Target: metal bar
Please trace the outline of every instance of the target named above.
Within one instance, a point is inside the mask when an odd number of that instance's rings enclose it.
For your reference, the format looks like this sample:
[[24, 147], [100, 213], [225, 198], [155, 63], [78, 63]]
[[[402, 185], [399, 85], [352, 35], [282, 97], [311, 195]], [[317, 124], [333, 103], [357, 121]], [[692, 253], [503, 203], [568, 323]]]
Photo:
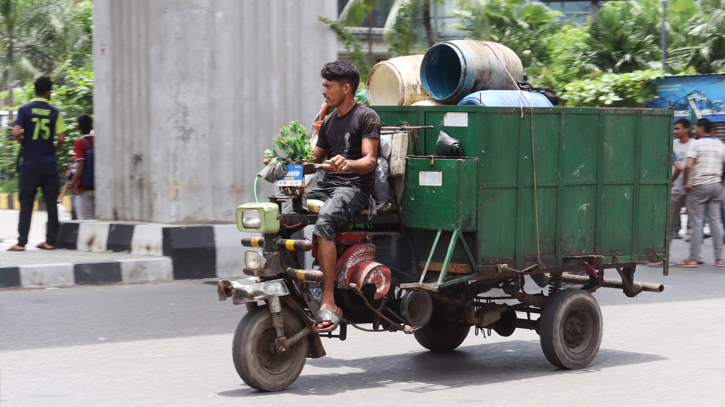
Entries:
[[[671, 204], [671, 199], [668, 199], [666, 205], [666, 210], [667, 220], [665, 224], [665, 237], [665, 260], [663, 260], [663, 275], [667, 276], [669, 273], [670, 247], [671, 232], [670, 228]], [[668, 138], [669, 144], [668, 157], [673, 157], [673, 139], [670, 135]], [[667, 183], [667, 190], [670, 184], [671, 186], [673, 173], [668, 167], [667, 172], [668, 176]], [[668, 135], [670, 134], [669, 126], [666, 130]]]
[[283, 340], [285, 339], [284, 326], [282, 316], [282, 306], [279, 297], [272, 297], [267, 300], [269, 307], [271, 313], [273, 326], [276, 328], [277, 337]]
[[469, 281], [479, 276], [476, 274], [471, 274], [456, 279], [440, 283], [437, 284], [438, 288], [442, 288]]
[[[640, 282], [636, 281], [632, 283], [634, 287], [638, 286], [642, 288], [642, 291], [655, 292], [663, 292], [665, 288], [663, 284]], [[584, 284], [590, 282], [589, 277], [585, 276], [571, 275], [562, 275], [562, 281], [569, 283], [580, 284]], [[605, 279], [602, 287], [611, 288], [624, 289], [625, 285], [622, 281], [610, 279]]]
[[462, 233], [458, 235], [458, 237], [462, 244], [474, 270], [477, 272], [479, 271], [479, 267], [477, 263], [475, 258], [474, 258], [466, 241]]
[[381, 127], [381, 130], [398, 130], [402, 131], [409, 130], [428, 129], [432, 129], [436, 128], [432, 125], [428, 125], [426, 126], [387, 126]]
[[666, 59], [667, 55], [666, 42], [666, 16], [667, 0], [662, 0], [662, 15], [661, 38], [661, 49], [662, 55], [661, 62], [663, 71], [666, 71]]
[[306, 325], [306, 327], [301, 330], [301, 331], [289, 338], [284, 342], [284, 346], [288, 349], [292, 347], [303, 338], [307, 336], [312, 332], [310, 327]]
[[318, 270], [310, 270], [296, 269], [288, 268], [285, 273], [286, 277], [294, 280], [303, 281], [322, 281], [323, 275], [322, 271]]
[[603, 221], [603, 215], [604, 197], [603, 184], [605, 176], [604, 171], [604, 153], [605, 147], [604, 138], [604, 134], [606, 115], [606, 109], [599, 109], [598, 122], [598, 133], [597, 162], [597, 183], [596, 192], [595, 215], [595, 253], [601, 253], [602, 249]]
[[633, 202], [632, 225], [632, 253], [637, 252], [638, 236], [639, 228], [637, 218], [638, 220], [638, 214], [640, 198], [641, 161], [642, 149], [642, 136], [643, 130], [642, 109], [637, 109], [636, 113], [635, 150], [635, 157], [634, 178], [635, 184], [633, 190]]
[[423, 283], [429, 267], [432, 260], [433, 255], [437, 246], [439, 239], [442, 233], [442, 230], [438, 230], [437, 234], [432, 247], [427, 261], [424, 269], [420, 278], [419, 283]]
[[563, 157], [565, 152], [564, 145], [564, 134], [566, 126], [566, 109], [561, 109], [560, 125], [559, 132], [558, 174], [557, 197], [557, 213], [555, 237], [555, 247], [557, 267], [561, 267], [563, 251], [562, 247], [563, 241], [563, 215], [564, 211], [563, 207], [564, 177], [563, 175], [565, 170]]
[[459, 232], [459, 229], [455, 229], [452, 234], [449, 244], [448, 248], [438, 280], [438, 284], [442, 283], [447, 275], [448, 268], [456, 243]]
[[[516, 268], [521, 270], [523, 262], [523, 249], [522, 245], [523, 241], [523, 224], [524, 202], [524, 173], [523, 169], [524, 165], [524, 158], [525, 153], [523, 149], [524, 131], [528, 127], [524, 125], [526, 121], [522, 119], [518, 122], [520, 123], [518, 145], [517, 149], [518, 153], [517, 185], [517, 214], [516, 219], [515, 250]], [[530, 137], [530, 133], [526, 135]]]

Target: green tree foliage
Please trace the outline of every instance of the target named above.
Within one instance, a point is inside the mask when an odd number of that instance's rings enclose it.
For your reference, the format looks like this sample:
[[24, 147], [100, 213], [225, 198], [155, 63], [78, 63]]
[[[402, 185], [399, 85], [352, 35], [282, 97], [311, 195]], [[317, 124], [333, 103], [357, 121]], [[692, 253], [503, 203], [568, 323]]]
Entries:
[[[57, 157], [65, 157], [68, 150], [73, 149], [73, 144], [80, 136], [77, 129], [77, 117], [82, 113], [93, 114], [93, 92], [94, 78], [92, 66], [92, 0], [0, 0], [0, 70], [4, 84], [19, 82], [23, 85], [22, 90], [13, 92], [13, 108], [26, 103], [34, 96], [33, 82], [38, 76], [47, 75], [53, 77], [54, 85], [51, 103], [63, 113], [67, 129], [65, 143]], [[0, 189], [9, 190], [16, 188], [16, 160], [20, 145], [11, 136], [12, 126], [6, 126], [0, 133]], [[66, 171], [67, 160], [59, 159], [60, 171]], [[0, 92], [0, 98], [9, 99], [8, 91]]]
[[592, 107], [598, 106], [603, 107], [642, 107], [655, 96], [655, 89], [652, 85], [652, 81], [663, 76], [663, 71], [644, 70], [621, 74], [606, 74], [596, 79], [591, 79], [576, 81], [566, 86], [563, 96], [567, 102], [567, 106]]
[[[455, 27], [465, 32], [470, 38], [494, 41], [507, 45], [520, 56], [529, 81], [536, 85], [566, 90], [565, 96], [571, 104], [619, 106], [637, 106], [652, 97], [652, 90], [639, 81], [651, 80], [659, 74], [649, 70], [661, 70], [662, 51], [660, 41], [662, 26], [662, 4], [660, 0], [636, 0], [628, 2], [607, 2], [599, 12], [596, 21], [582, 25], [558, 20], [559, 15], [540, 3], [533, 3], [523, 0], [459, 0], [451, 12], [463, 22]], [[725, 71], [725, 0], [675, 0], [668, 2], [665, 30], [666, 36], [666, 72], [670, 74], [691, 73], [712, 73]]]
[[520, 0], [460, 0], [456, 3], [459, 8], [451, 11], [462, 23], [453, 27], [469, 33], [470, 38], [500, 43], [509, 47], [521, 58], [528, 76], [539, 76], [545, 68], [550, 53], [546, 41], [541, 40], [555, 34], [560, 29], [560, 24], [554, 21], [563, 14], [553, 10], [541, 3], [524, 3]]
[[[409, 54], [415, 42], [415, 26], [421, 21], [429, 47], [434, 45], [436, 41], [431, 21], [431, 7], [436, 4], [441, 4], [443, 0], [394, 0], [383, 29], [383, 38], [392, 47], [391, 54], [395, 56]], [[380, 4], [380, 0], [350, 0], [345, 6], [339, 17], [339, 21], [346, 26], [357, 26]], [[418, 17], [419, 13], [421, 17], [419, 21]]]
[[353, 62], [357, 67], [361, 74], [361, 82], [365, 83], [369, 71], [371, 67], [359, 41], [358, 41], [344, 24], [339, 21], [333, 21], [327, 18], [318, 15], [318, 19], [329, 26], [336, 34], [338, 38], [343, 44], [350, 56]]

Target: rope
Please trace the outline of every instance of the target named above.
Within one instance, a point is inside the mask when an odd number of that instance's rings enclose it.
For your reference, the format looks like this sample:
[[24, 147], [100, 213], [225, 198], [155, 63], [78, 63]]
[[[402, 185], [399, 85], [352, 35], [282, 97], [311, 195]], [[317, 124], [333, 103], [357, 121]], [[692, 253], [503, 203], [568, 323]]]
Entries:
[[[541, 264], [540, 249], [539, 226], [538, 205], [537, 183], [535, 154], [534, 137], [533, 108], [528, 100], [524, 95], [523, 92], [516, 81], [510, 73], [505, 64], [499, 58], [496, 52], [486, 41], [482, 43], [489, 48], [493, 53], [497, 60], [503, 67], [507, 74], [514, 84], [524, 100], [528, 105], [530, 109], [531, 121], [531, 137], [532, 159], [533, 180], [535, 204], [535, 216], [537, 255], [537, 260], [538, 264]], [[521, 118], [524, 118], [524, 115], [522, 103], [520, 103], [521, 114]]]

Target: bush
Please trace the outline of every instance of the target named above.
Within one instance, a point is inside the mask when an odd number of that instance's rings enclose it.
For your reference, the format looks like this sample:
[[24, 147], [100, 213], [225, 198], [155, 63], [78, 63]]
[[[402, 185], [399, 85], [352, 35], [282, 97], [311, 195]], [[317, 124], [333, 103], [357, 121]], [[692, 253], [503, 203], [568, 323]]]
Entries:
[[566, 105], [572, 107], [642, 107], [656, 95], [656, 89], [652, 85], [652, 81], [665, 75], [663, 71], [644, 70], [621, 74], [606, 74], [596, 79], [575, 81], [567, 86], [561, 98], [566, 99]]

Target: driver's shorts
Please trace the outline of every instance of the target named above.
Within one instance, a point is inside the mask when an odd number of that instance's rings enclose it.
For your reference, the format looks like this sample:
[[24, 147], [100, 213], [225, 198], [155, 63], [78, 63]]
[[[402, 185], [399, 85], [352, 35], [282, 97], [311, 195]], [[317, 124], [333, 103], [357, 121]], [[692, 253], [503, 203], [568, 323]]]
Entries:
[[307, 192], [307, 198], [323, 200], [324, 204], [320, 209], [313, 233], [321, 238], [332, 241], [335, 241], [335, 231], [341, 229], [353, 220], [354, 215], [358, 213], [365, 208], [369, 201], [370, 195], [356, 186], [346, 182], [344, 186], [327, 187], [323, 185], [319, 185]]

